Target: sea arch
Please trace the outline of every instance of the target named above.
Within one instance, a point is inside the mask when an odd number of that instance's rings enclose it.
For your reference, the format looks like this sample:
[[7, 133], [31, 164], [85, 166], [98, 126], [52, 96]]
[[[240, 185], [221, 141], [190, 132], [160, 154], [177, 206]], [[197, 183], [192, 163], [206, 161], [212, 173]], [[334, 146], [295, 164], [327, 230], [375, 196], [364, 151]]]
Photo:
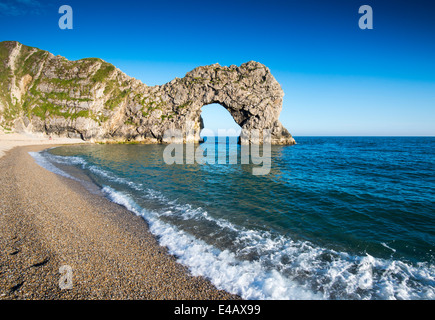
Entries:
[[[186, 132], [194, 132], [186, 137], [186, 141], [200, 141], [200, 134], [203, 124], [201, 117], [201, 107], [212, 104], [219, 104], [229, 112], [236, 123], [246, 132], [253, 130], [271, 130], [271, 144], [294, 144], [295, 142], [290, 133], [283, 126], [278, 119], [281, 111], [284, 93], [280, 85], [272, 75], [269, 69], [261, 63], [251, 61], [239, 66], [224, 67], [217, 64], [196, 68], [187, 74], [184, 78], [176, 79], [161, 87], [162, 92], [160, 96], [169, 97], [168, 102], [174, 105], [173, 109], [180, 111], [176, 122], [171, 124], [170, 128], [180, 129]], [[252, 142], [249, 136], [242, 135], [239, 141], [243, 144]], [[259, 143], [264, 142], [260, 139]]]

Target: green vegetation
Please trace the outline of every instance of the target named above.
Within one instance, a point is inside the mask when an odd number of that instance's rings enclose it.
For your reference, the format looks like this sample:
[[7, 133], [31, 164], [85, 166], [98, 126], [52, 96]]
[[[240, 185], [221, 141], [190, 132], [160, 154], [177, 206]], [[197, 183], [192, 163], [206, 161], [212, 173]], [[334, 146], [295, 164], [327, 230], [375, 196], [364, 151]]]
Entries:
[[143, 144], [143, 143], [139, 141], [129, 140], [125, 140], [123, 141], [117, 141], [116, 144]]
[[157, 110], [162, 110], [162, 109], [166, 104], [160, 98], [160, 101], [158, 102], [153, 100], [145, 103], [141, 103], [143, 104], [142, 113], [144, 117], [147, 117], [152, 111]]
[[200, 77], [191, 77], [189, 81], [183, 80], [186, 86], [192, 86], [194, 84], [199, 83], [203, 83], [206, 79], [207, 81], [207, 79]]
[[105, 62], [102, 59], [98, 58], [84, 58], [78, 61], [93, 62]]
[[182, 109], [191, 105], [192, 103], [191, 99], [190, 101], [189, 99], [188, 101], [181, 105], [177, 106], [177, 109]]
[[12, 77], [11, 70], [6, 66], [6, 62], [9, 54], [9, 50], [6, 46], [7, 42], [2, 42], [0, 45], [0, 100], [1, 98], [6, 110], [4, 111], [3, 115], [6, 121], [10, 122], [14, 117], [15, 110], [9, 110], [9, 106], [12, 106], [12, 102], [10, 94], [8, 87]]
[[70, 79], [52, 78], [48, 78], [43, 80], [54, 85], [57, 87], [59, 87], [67, 89], [76, 88], [80, 88], [81, 86], [77, 79], [73, 78], [74, 79]]
[[[93, 96], [92, 92], [96, 83], [103, 82], [109, 82], [109, 90], [117, 89], [113, 99], [108, 103], [112, 108], [126, 98], [130, 90], [119, 90], [116, 82], [107, 78], [115, 71], [115, 67], [98, 58], [88, 58], [76, 61], [69, 61], [61, 56], [55, 61], [50, 63], [49, 67], [56, 66], [54, 78], [36, 77], [41, 65], [50, 55], [47, 51], [22, 45], [15, 62], [15, 84], [18, 88], [24, 76], [29, 75], [28, 80], [32, 82], [26, 84], [30, 86], [28, 90], [22, 97], [21, 103], [16, 99], [12, 99], [9, 88], [14, 75], [7, 65], [10, 53], [16, 44], [12, 42], [0, 42], [0, 99], [5, 108], [2, 115], [5, 120], [3, 126], [10, 127], [15, 119], [20, 116], [26, 116], [30, 118], [34, 115], [44, 120], [49, 117], [60, 117], [73, 120], [81, 117], [90, 118], [100, 124], [108, 120], [108, 116], [97, 115], [88, 110], [78, 110], [74, 107], [67, 107], [65, 102], [74, 101], [79, 102], [91, 102]], [[76, 75], [89, 73], [91, 69], [97, 63], [102, 65], [90, 78], [80, 78]], [[38, 86], [43, 84], [51, 86], [50, 92], [42, 92], [38, 90]], [[71, 72], [74, 68], [78, 69]]]
[[106, 65], [102, 65], [100, 69], [96, 72], [92, 78], [92, 81], [96, 83], [99, 82], [103, 82], [115, 69], [116, 68], [112, 65], [108, 64]]
[[112, 98], [108, 100], [105, 104], [105, 105], [108, 109], [112, 110], [120, 105], [128, 95], [131, 91], [130, 89], [126, 89], [121, 92], [119, 88], [115, 87], [112, 92], [111, 94]]
[[137, 127], [138, 125], [138, 124], [134, 122], [134, 119], [130, 117], [129, 119], [128, 117], [128, 119], [124, 121], [124, 124], [133, 126]]
[[173, 117], [173, 115], [171, 114], [169, 115], [163, 115], [161, 116], [161, 120], [164, 121], [167, 119], [172, 119]]
[[[38, 91], [37, 88], [40, 82], [40, 78], [34, 81], [34, 82], [27, 95], [24, 97], [22, 107], [23, 112], [28, 116], [34, 115], [42, 119], [46, 119], [47, 116], [60, 116], [66, 118], [75, 119], [79, 117], [90, 117], [97, 121], [96, 117], [91, 114], [89, 110], [81, 110], [77, 112], [72, 108], [64, 112], [65, 106], [56, 106], [52, 101], [71, 101], [88, 102], [93, 100], [89, 98], [72, 98], [68, 92], [57, 92], [53, 91], [48, 93]], [[49, 79], [49, 82], [54, 85], [59, 86], [66, 91], [67, 89], [66, 83], [76, 84], [74, 80], [54, 79]], [[79, 91], [81, 86], [71, 86]], [[90, 88], [88, 88], [89, 92]]]
[[22, 46], [21, 54], [16, 65], [17, 69], [16, 71], [17, 79], [27, 74], [31, 75], [33, 77], [37, 74], [37, 66], [46, 58], [48, 54], [46, 51], [38, 50], [32, 53], [33, 48]]
[[45, 93], [44, 95], [46, 99], [56, 100], [67, 101], [73, 101], [86, 102], [93, 101], [93, 99], [87, 98], [71, 98], [68, 92], [51, 92], [49, 93]]
[[91, 111], [87, 110], [76, 111], [71, 109], [65, 111], [63, 107], [54, 105], [54, 104], [47, 102], [40, 104], [35, 107], [31, 110], [31, 114], [32, 114], [44, 120], [48, 117], [53, 116], [57, 116], [62, 117], [68, 119], [74, 120], [80, 117], [96, 119], [95, 115], [91, 114]]
[[261, 67], [257, 67], [255, 68], [248, 68], [246, 69], [250, 72], [257, 70], [262, 68]]
[[221, 80], [219, 79], [213, 79], [215, 80], [211, 80], [210, 83], [212, 85], [221, 83]]
[[7, 61], [6, 60], [9, 54], [9, 50], [6, 46], [6, 42], [1, 42], [0, 45], [0, 64], [3, 64], [3, 61]]
[[105, 86], [104, 94], [108, 94], [116, 88], [117, 88], [116, 83], [116, 81], [114, 80], [110, 80], [105, 83], [106, 87]]
[[6, 108], [3, 115], [8, 125], [11, 125], [13, 120], [14, 120], [19, 116], [21, 109], [15, 104], [10, 103], [9, 108]]

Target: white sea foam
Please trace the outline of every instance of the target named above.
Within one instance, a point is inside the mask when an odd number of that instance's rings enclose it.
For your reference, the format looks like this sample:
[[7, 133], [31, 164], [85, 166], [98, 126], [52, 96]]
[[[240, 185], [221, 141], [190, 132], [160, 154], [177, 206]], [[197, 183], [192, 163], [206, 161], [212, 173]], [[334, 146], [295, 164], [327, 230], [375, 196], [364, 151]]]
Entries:
[[[210, 279], [217, 287], [239, 295], [246, 299], [431, 299], [435, 298], [434, 283], [434, 267], [425, 265], [415, 267], [400, 261], [379, 259], [369, 255], [355, 256], [315, 246], [305, 241], [294, 241], [283, 236], [274, 237], [269, 232], [250, 230], [228, 223], [229, 227], [237, 229], [240, 235], [236, 239], [240, 249], [236, 252], [221, 250], [159, 219], [162, 214], [141, 208], [130, 196], [106, 186], [102, 190], [110, 199], [143, 217], [150, 225], [150, 230], [159, 238], [160, 244], [168, 248], [170, 253], [176, 255], [179, 262], [189, 267], [193, 275], [201, 275]], [[239, 257], [254, 252], [260, 258], [253, 260], [244, 260]], [[190, 212], [189, 217], [196, 218]], [[422, 287], [422, 282], [427, 284]]]
[[60, 156], [47, 153], [44, 153], [44, 156], [40, 155], [41, 159], [53, 167], [54, 167], [50, 162], [66, 165], [75, 165], [79, 166], [83, 169], [86, 169], [108, 181], [124, 184], [138, 191], [142, 190], [142, 184], [137, 184], [126, 179], [118, 177], [115, 175], [95, 165], [91, 165], [85, 160], [77, 156]]
[[83, 159], [77, 156], [61, 156], [55, 155], [44, 151], [40, 151], [41, 157], [45, 158], [51, 162], [54, 162], [59, 164], [68, 165], [79, 165], [84, 166], [88, 163]]
[[192, 274], [205, 276], [211, 280], [217, 287], [240, 295], [246, 299], [317, 299], [321, 297], [287, 279], [274, 270], [268, 271], [258, 262], [240, 261], [236, 259], [234, 254], [226, 250], [220, 250], [158, 219], [158, 215], [154, 212], [142, 209], [130, 197], [107, 186], [102, 190], [112, 201], [124, 206], [129, 210], [143, 217], [149, 223], [151, 232], [158, 236], [160, 244], [168, 248], [169, 252], [177, 257], [179, 262], [189, 267]]
[[79, 181], [78, 179], [72, 176], [60, 169], [55, 166], [50, 162], [43, 156], [42, 156], [40, 152], [29, 152], [30, 155], [34, 158], [36, 163], [40, 166], [52, 172], [67, 178], [74, 180]]

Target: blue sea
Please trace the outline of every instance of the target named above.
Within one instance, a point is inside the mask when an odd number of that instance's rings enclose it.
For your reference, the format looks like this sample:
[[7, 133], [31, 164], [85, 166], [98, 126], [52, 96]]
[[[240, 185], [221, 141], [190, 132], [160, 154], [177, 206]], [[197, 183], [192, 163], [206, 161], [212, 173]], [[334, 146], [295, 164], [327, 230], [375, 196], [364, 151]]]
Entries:
[[[253, 164], [167, 164], [162, 160], [166, 145], [81, 145], [60, 147], [32, 154], [39, 164], [52, 171], [84, 183], [83, 174], [95, 184], [104, 196], [144, 218], [161, 244], [195, 275], [205, 276], [218, 288], [237, 294], [246, 299], [435, 299], [435, 137], [296, 137], [297, 146], [271, 146], [271, 167], [268, 175], [252, 175]], [[223, 146], [216, 142], [216, 149], [238, 152], [242, 146], [228, 142]], [[82, 175], [74, 174], [79, 168]]]

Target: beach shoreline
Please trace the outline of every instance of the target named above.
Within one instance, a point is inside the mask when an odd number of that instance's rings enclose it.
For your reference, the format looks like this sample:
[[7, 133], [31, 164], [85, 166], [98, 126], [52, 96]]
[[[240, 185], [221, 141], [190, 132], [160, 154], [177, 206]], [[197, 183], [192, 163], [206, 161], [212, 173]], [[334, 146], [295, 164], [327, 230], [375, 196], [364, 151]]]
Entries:
[[[202, 299], [239, 299], [239, 297], [218, 289], [205, 278], [192, 276], [187, 268], [178, 263], [157, 240], [151, 233], [145, 220], [122, 207], [97, 194], [93, 194], [78, 182], [55, 174], [39, 166], [29, 154], [62, 144], [59, 140], [53, 140], [50, 144], [30, 143], [39, 145], [19, 146], [23, 141], [0, 158], [0, 251], [0, 299], [153, 299], [197, 300]], [[62, 283], [72, 284], [70, 289], [61, 289]], [[70, 270], [70, 278], [66, 278], [65, 270]]]
[[54, 145], [77, 144], [89, 144], [90, 142], [79, 139], [56, 137], [58, 136], [49, 136], [42, 134], [35, 134], [17, 133], [13, 132], [9, 133], [5, 132], [0, 126], [0, 158], [5, 155], [6, 152], [14, 148], [19, 146], [42, 145]]

